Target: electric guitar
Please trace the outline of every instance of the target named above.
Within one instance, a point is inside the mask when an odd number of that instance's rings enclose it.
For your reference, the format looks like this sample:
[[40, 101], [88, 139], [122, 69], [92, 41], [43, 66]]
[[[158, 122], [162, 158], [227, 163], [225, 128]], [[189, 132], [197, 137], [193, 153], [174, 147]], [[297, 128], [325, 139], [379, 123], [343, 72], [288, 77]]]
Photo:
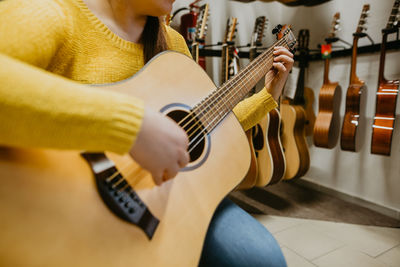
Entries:
[[205, 57], [199, 57], [199, 47], [205, 43], [205, 39], [207, 28], [207, 21], [209, 13], [209, 4], [205, 4], [199, 8], [199, 14], [197, 18], [197, 23], [196, 28], [195, 39], [191, 46], [191, 51], [193, 59], [204, 69], [205, 69]]
[[[331, 82], [329, 79], [329, 72], [330, 58], [325, 58], [324, 79], [319, 95], [319, 108], [314, 127], [313, 140], [316, 147], [332, 148], [336, 145], [339, 133], [339, 110], [341, 94], [341, 88], [338, 82]], [[334, 16], [332, 23], [332, 28], [328, 38], [327, 39], [327, 43], [331, 43], [331, 40], [336, 39], [336, 33], [339, 28], [340, 13], [338, 11]]]
[[393, 136], [394, 125], [396, 114], [397, 96], [399, 92], [399, 80], [389, 80], [385, 79], [384, 74], [386, 51], [386, 46], [388, 35], [399, 31], [399, 19], [400, 13], [399, 8], [400, 4], [400, 0], [395, 0], [393, 8], [385, 29], [382, 30], [382, 40], [380, 62], [378, 83], [378, 87], [376, 95], [376, 106], [373, 126], [372, 130], [371, 147], [371, 153], [389, 156], [391, 152], [392, 134]]
[[235, 37], [237, 22], [237, 18], [231, 17], [233, 18], [228, 19], [227, 24], [226, 30], [223, 43], [222, 45], [221, 64], [221, 78], [220, 83], [221, 85], [228, 80], [233, 76], [233, 74], [230, 70], [229, 66], [233, 66], [231, 64], [233, 57], [233, 47], [234, 49], [233, 43], [236, 36]]
[[297, 84], [295, 96], [293, 100], [286, 99], [286, 103], [281, 103], [280, 108], [282, 119], [282, 143], [285, 153], [286, 162], [288, 162], [284, 179], [287, 180], [298, 178], [304, 175], [308, 171], [310, 164], [310, 157], [307, 142], [305, 137], [306, 115], [303, 105], [305, 105], [304, 92], [304, 76], [307, 57], [308, 44], [309, 38], [308, 31], [304, 30], [299, 30], [298, 42], [299, 44], [298, 49], [300, 53], [300, 71]]
[[[118, 155], [111, 153], [81, 153], [76, 151], [7, 147], [0, 147], [0, 175], [2, 179], [0, 189], [0, 266], [197, 266], [209, 223], [216, 208], [221, 201], [243, 178], [248, 171], [250, 158], [248, 141], [239, 122], [231, 111], [272, 67], [273, 59], [273, 47], [264, 52], [228, 82], [217, 88], [201, 67], [190, 58], [177, 52], [167, 51], [156, 56], [137, 74], [123, 81], [98, 87], [97, 90], [110, 90], [144, 99], [147, 105], [174, 119], [188, 133], [190, 162], [176, 177], [159, 186], [155, 185], [150, 174], [136, 163], [127, 155]], [[290, 30], [273, 46], [283, 46], [291, 50], [296, 41]], [[157, 92], [153, 88], [163, 88]]]
[[363, 7], [359, 22], [356, 31], [353, 35], [353, 46], [351, 66], [350, 77], [350, 83], [347, 91], [346, 100], [346, 107], [343, 122], [341, 134], [341, 149], [349, 151], [356, 151], [356, 136], [357, 130], [360, 120], [360, 106], [361, 98], [367, 88], [365, 85], [365, 82], [359, 79], [356, 74], [357, 57], [358, 39], [367, 35], [363, 32], [367, 29], [365, 25], [368, 14], [370, 7], [369, 3], [363, 6]]

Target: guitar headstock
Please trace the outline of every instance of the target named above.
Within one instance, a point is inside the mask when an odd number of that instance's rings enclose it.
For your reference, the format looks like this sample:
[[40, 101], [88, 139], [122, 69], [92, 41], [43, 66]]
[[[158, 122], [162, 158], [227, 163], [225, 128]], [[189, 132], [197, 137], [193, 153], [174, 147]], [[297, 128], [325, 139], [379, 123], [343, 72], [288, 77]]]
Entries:
[[328, 38], [335, 38], [337, 33], [340, 29], [339, 25], [340, 23], [340, 12], [336, 12], [334, 16], [331, 24], [331, 28], [330, 32], [328, 36]]
[[266, 28], [268, 20], [267, 20], [265, 16], [260, 16], [256, 18], [256, 19], [252, 36], [251, 40], [251, 44], [250, 44], [252, 47], [261, 45], [262, 43], [262, 39], [264, 36], [264, 32]]
[[395, 0], [389, 19], [387, 24], [386, 29], [395, 29], [399, 27], [400, 15], [400, 0]]
[[209, 5], [207, 4], [205, 4], [199, 8], [199, 14], [197, 18], [196, 29], [196, 39], [203, 40], [205, 39], [207, 28], [207, 22], [209, 14]]
[[297, 41], [298, 43], [298, 50], [301, 52], [306, 51], [306, 52], [308, 51], [309, 43], [309, 30], [307, 29], [301, 29], [299, 32]]
[[360, 17], [356, 32], [357, 34], [362, 33], [367, 30], [366, 24], [367, 20], [367, 18], [369, 15], [370, 6], [369, 4], [365, 4], [363, 7]]
[[272, 33], [277, 35], [277, 39], [279, 40], [284, 39], [287, 45], [289, 50], [293, 53], [294, 53], [296, 49], [297, 41], [292, 31], [291, 30], [290, 25], [283, 25], [283, 26], [279, 24], [273, 29]]
[[227, 26], [225, 34], [224, 43], [231, 42], [234, 40], [236, 34], [237, 18], [233, 17], [230, 17], [227, 22]]

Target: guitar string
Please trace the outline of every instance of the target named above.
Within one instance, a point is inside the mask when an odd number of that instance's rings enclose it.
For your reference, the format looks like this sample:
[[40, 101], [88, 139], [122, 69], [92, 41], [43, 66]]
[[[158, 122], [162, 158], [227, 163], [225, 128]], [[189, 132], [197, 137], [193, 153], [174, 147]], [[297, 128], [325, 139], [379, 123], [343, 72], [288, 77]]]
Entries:
[[[232, 84], [232, 80], [229, 81], [222, 86], [217, 89], [220, 89], [211, 93], [206, 99], [210, 97], [214, 97], [213, 101], [206, 105], [209, 106], [216, 103], [221, 100], [225, 106], [227, 102], [220, 98], [225, 94], [224, 98], [235, 92], [230, 89], [239, 83], [243, 83], [243, 82], [247, 83], [249, 79], [247, 78], [253, 78], [257, 75], [245, 75], [249, 72], [253, 72], [252, 68], [246, 68], [242, 70], [244, 71], [238, 73], [235, 79]], [[185, 130], [189, 133], [192, 128], [200, 123], [199, 121], [195, 121], [195, 122], [188, 130], [184, 128], [191, 122], [197, 119], [194, 117], [184, 125], [180, 125], [180, 124], [186, 120], [190, 116], [186, 116], [185, 118], [181, 120], [178, 124], [179, 125]], [[271, 56], [268, 54], [272, 51], [271, 47], [264, 55], [260, 56], [258, 62], [253, 62], [255, 63], [250, 66], [254, 68], [264, 63], [265, 56]], [[203, 112], [208, 107], [204, 107], [203, 110], [196, 115], [208, 115]], [[234, 97], [231, 97], [231, 99], [228, 99], [230, 105], [228, 110], [232, 109], [232, 103], [229, 101]], [[195, 108], [189, 115], [191, 116], [197, 113]], [[212, 111], [215, 113], [215, 107], [212, 106], [208, 113]], [[246, 76], [247, 81], [241, 80], [241, 76]], [[222, 105], [216, 105], [217, 109], [221, 109]], [[273, 46], [277, 46], [279, 42], [278, 42]], [[191, 133], [195, 133], [199, 129]], [[257, 74], [260, 72], [256, 70]], [[213, 96], [214, 92], [216, 94]], [[189, 134], [189, 138], [191, 137]], [[225, 93], [228, 92], [228, 94]]]
[[[222, 86], [218, 88], [208, 95], [203, 101], [199, 103], [199, 110], [203, 110], [198, 114], [209, 115], [209, 112], [215, 112], [215, 107], [211, 107], [210, 111], [205, 111], [207, 107], [202, 107], [201, 103], [208, 98], [214, 97], [213, 101], [209, 102], [206, 106], [210, 107], [210, 104], [218, 98], [221, 100], [220, 96], [226, 94], [226, 91], [232, 100], [235, 96], [242, 91], [236, 92], [232, 95], [233, 90], [228, 90], [233, 88], [233, 86], [244, 82], [243, 80], [239, 80], [239, 76], [243, 76], [249, 72], [254, 71], [251, 67], [255, 68], [255, 67], [264, 63], [264, 57], [271, 57], [270, 53], [273, 51], [273, 47], [281, 45], [286, 40], [283, 38], [278, 41], [269, 49], [262, 55], [259, 56], [251, 66], [238, 73], [236, 80], [232, 80], [228, 81]], [[215, 116], [215, 117], [208, 126], [203, 129], [189, 144], [189, 148], [194, 140], [196, 140], [199, 136], [201, 137], [207, 130], [213, 121], [219, 117]], [[109, 182], [121, 173], [121, 171], [126, 169], [131, 165], [129, 165], [116, 172], [112, 175], [105, 179]], [[196, 106], [191, 112], [181, 120], [178, 124], [179, 125], [191, 116], [196, 114], [193, 112], [196, 110]], [[189, 150], [188, 154], [203, 140], [201, 139]], [[183, 126], [183, 128], [196, 118], [194, 115], [192, 119]], [[123, 177], [114, 183], [118, 185], [124, 178]], [[201, 129], [201, 124], [193, 133], [193, 134], [197, 132], [197, 130]], [[254, 79], [253, 75], [246, 75], [246, 76]], [[256, 69], [255, 72], [258, 73], [261, 71]], [[123, 191], [125, 188], [125, 186], [119, 190]], [[219, 119], [221, 120], [226, 116], [223, 116]], [[217, 106], [217, 109], [220, 109], [220, 106]], [[231, 105], [230, 98], [228, 100]], [[195, 125], [199, 123], [196, 121]], [[226, 104], [226, 101], [223, 103]], [[227, 115], [228, 113], [224, 114]]]

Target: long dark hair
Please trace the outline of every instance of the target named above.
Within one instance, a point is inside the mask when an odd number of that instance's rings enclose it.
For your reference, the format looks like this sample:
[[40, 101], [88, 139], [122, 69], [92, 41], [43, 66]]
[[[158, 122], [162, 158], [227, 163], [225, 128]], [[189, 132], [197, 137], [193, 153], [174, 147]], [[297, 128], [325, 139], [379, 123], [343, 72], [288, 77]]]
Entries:
[[167, 50], [167, 45], [165, 31], [163, 24], [162, 26], [161, 18], [150, 16], [148, 16], [146, 24], [141, 37], [141, 42], [144, 48], [143, 53], [144, 51], [144, 63], [146, 63], [153, 57], [157, 54], [163, 51]]

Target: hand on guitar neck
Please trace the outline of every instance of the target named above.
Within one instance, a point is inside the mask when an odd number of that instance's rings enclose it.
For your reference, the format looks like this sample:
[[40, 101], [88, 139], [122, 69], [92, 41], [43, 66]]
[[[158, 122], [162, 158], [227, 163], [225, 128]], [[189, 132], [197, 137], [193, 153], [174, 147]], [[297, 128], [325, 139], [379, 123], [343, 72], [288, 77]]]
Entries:
[[273, 68], [266, 74], [265, 79], [265, 87], [275, 100], [277, 101], [282, 93], [283, 88], [294, 62], [293, 58], [293, 54], [283, 47], [278, 46], [274, 48], [274, 59]]

